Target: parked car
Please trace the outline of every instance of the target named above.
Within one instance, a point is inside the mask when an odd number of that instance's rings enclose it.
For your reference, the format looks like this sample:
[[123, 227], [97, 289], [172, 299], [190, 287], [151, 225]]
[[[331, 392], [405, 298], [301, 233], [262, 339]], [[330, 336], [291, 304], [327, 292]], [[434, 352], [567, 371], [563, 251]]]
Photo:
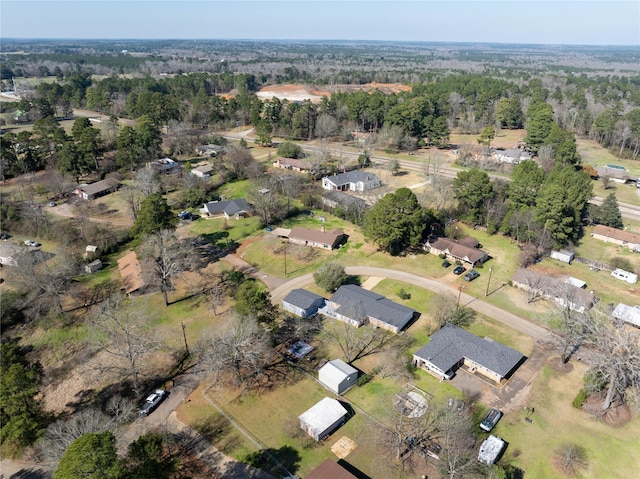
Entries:
[[178, 215], [180, 219], [185, 220], [189, 220], [193, 219], [193, 214], [187, 211], [183, 211], [178, 214]]
[[33, 240], [27, 239], [29, 240], [25, 240], [24, 243], [26, 246], [33, 247], [38, 247], [42, 245], [38, 242]]
[[466, 270], [467, 269], [462, 266], [457, 266], [453, 271], [454, 274], [459, 275], [460, 275], [466, 271]]
[[11, 235], [5, 232], [1, 232], [3, 233], [0, 233], [0, 240], [6, 241], [7, 240], [11, 238]]
[[465, 275], [463, 279], [468, 282], [472, 281], [480, 276], [480, 275], [477, 271], [473, 270], [471, 270]]
[[496, 409], [491, 409], [489, 412], [481, 422], [480, 427], [483, 431], [489, 432], [493, 429], [500, 419], [504, 413]]
[[164, 399], [166, 395], [166, 391], [161, 389], [157, 389], [151, 394], [147, 397], [139, 412], [140, 415], [148, 415], [153, 412]]
[[50, 201], [49, 203], [49, 207], [53, 207], [57, 206], [57, 203], [53, 201]]
[[451, 263], [449, 261], [445, 260], [444, 260], [442, 264], [443, 269], [444, 268], [447, 268], [451, 266]]

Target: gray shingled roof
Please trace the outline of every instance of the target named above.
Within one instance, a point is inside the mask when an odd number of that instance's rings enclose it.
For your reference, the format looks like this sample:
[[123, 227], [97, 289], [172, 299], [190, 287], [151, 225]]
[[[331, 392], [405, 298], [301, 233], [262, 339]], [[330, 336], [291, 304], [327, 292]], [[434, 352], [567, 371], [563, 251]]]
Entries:
[[[410, 320], [415, 312], [415, 310], [394, 302], [379, 294], [367, 290], [355, 285], [343, 285], [331, 296], [331, 301], [341, 306], [335, 311], [347, 317], [355, 319], [361, 319], [351, 315], [361, 315], [363, 310], [366, 316], [377, 319], [383, 322], [394, 326], [402, 330]], [[409, 319], [405, 319], [410, 312]]]
[[524, 358], [523, 354], [498, 342], [481, 338], [453, 325], [446, 325], [431, 336], [431, 341], [417, 351], [414, 355], [431, 363], [444, 372], [451, 370], [463, 357], [475, 362], [504, 377]]
[[300, 288], [299, 289], [295, 289], [289, 292], [283, 300], [285, 302], [306, 310], [313, 305], [313, 303], [319, 299], [322, 299], [324, 303], [323, 297], [307, 290]]
[[242, 211], [249, 212], [253, 210], [246, 200], [242, 199], [237, 199], [235, 200], [230, 200], [214, 202], [209, 202], [204, 206], [210, 214], [225, 212], [228, 216], [232, 216]]
[[329, 181], [337, 185], [343, 185], [349, 183], [356, 183], [360, 181], [364, 182], [369, 181], [372, 179], [377, 178], [373, 173], [367, 173], [360, 170], [355, 170], [327, 177]]

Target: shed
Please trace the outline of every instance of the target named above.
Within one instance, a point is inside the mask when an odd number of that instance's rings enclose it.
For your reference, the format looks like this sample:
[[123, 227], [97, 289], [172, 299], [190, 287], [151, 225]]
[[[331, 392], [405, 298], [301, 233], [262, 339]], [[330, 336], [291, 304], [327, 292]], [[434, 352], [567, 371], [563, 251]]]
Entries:
[[302, 288], [298, 288], [291, 291], [283, 300], [282, 305], [285, 310], [304, 318], [310, 317], [316, 314], [319, 308], [325, 305], [325, 298]]
[[87, 258], [92, 258], [96, 257], [99, 253], [99, 247], [95, 245], [87, 245], [85, 249], [84, 257]]
[[298, 341], [287, 348], [287, 352], [293, 356], [298, 359], [302, 359], [312, 351], [313, 351], [314, 347], [303, 341]]
[[552, 251], [551, 252], [550, 257], [569, 264], [574, 260], [574, 253], [566, 250], [562, 250], [558, 251], [554, 250]]
[[484, 441], [482, 443], [479, 450], [478, 460], [483, 463], [490, 465], [495, 463], [498, 459], [500, 455], [506, 447], [506, 442], [499, 437], [491, 435]]
[[299, 416], [300, 426], [303, 430], [316, 440], [322, 439], [343, 424], [348, 413], [346, 409], [337, 400], [326, 397]]
[[583, 289], [586, 288], [587, 284], [585, 281], [584, 281], [570, 276], [564, 280], [565, 283], [575, 287]]
[[637, 327], [640, 327], [640, 306], [629, 306], [620, 302], [614, 309], [612, 313], [612, 317], [620, 321], [628, 323]]
[[358, 370], [349, 365], [340, 359], [335, 359], [328, 362], [319, 370], [318, 375], [319, 381], [330, 390], [337, 394], [342, 394], [356, 383], [358, 376]]
[[85, 266], [85, 272], [89, 274], [93, 273], [102, 269], [103, 265], [102, 261], [100, 259], [96, 259], [90, 263]]

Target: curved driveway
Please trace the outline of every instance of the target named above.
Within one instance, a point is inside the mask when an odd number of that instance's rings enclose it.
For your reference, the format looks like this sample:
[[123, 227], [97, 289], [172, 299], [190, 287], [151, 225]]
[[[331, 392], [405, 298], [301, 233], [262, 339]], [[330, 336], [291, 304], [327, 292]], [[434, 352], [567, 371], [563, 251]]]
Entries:
[[[350, 266], [345, 268], [346, 273], [350, 275], [357, 275], [381, 277], [406, 282], [440, 294], [447, 294], [460, 295], [460, 303], [478, 312], [494, 319], [514, 329], [531, 337], [536, 343], [549, 341], [549, 331], [541, 326], [465, 293], [460, 293], [458, 289], [443, 284], [437, 281], [406, 272], [383, 268], [360, 266]], [[273, 304], [280, 304], [282, 300], [292, 289], [301, 288], [314, 282], [312, 273], [292, 279], [272, 289], [271, 293]]]

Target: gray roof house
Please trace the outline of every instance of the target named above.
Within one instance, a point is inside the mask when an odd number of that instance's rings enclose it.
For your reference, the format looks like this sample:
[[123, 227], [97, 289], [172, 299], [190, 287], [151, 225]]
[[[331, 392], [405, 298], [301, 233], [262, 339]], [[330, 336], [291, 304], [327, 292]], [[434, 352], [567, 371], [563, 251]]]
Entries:
[[382, 186], [379, 179], [375, 174], [364, 172], [360, 170], [355, 170], [335, 175], [322, 178], [322, 188], [328, 190], [355, 191], [361, 192]]
[[367, 290], [355, 285], [342, 285], [333, 295], [325, 307], [320, 310], [321, 313], [357, 327], [366, 323], [397, 333], [403, 330], [411, 321], [416, 311], [403, 305], [394, 302], [379, 294]]
[[213, 165], [209, 164], [205, 164], [196, 167], [191, 170], [190, 173], [195, 176], [201, 178], [206, 179], [210, 178], [211, 175], [213, 171]]
[[498, 383], [513, 372], [525, 358], [523, 354], [489, 338], [480, 338], [454, 325], [446, 325], [431, 336], [430, 342], [418, 350], [413, 356], [413, 364], [429, 371], [444, 379], [450, 379], [458, 368], [463, 365], [474, 373], [478, 373]]
[[283, 309], [304, 318], [310, 317], [316, 314], [319, 308], [325, 305], [325, 298], [307, 290], [300, 288], [290, 291], [282, 301]]
[[358, 375], [358, 370], [354, 368], [340, 359], [336, 359], [328, 362], [318, 371], [318, 378], [321, 383], [336, 394], [341, 394], [353, 386], [354, 386], [357, 381]]
[[203, 215], [207, 217], [214, 217], [225, 216], [225, 218], [229, 219], [233, 217], [237, 219], [241, 217], [250, 216], [254, 209], [243, 199], [237, 199], [235, 200], [230, 200], [211, 202], [206, 203], [202, 209], [200, 210]]
[[340, 426], [344, 422], [348, 412], [336, 399], [326, 397], [299, 416], [300, 427], [317, 441], [322, 439]]

